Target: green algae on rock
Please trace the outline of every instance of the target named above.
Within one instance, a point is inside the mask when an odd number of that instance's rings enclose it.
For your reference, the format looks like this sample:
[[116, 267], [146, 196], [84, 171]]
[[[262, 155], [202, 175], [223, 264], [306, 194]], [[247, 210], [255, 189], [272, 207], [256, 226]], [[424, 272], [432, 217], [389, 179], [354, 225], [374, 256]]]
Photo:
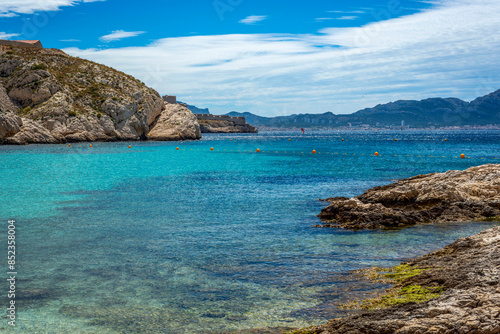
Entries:
[[426, 255], [394, 268], [391, 272], [383, 274], [379, 272], [374, 276], [394, 280], [398, 289], [376, 301], [369, 301], [367, 306], [381, 306], [385, 308], [365, 307], [371, 310], [343, 318], [333, 319], [323, 325], [295, 331], [296, 334], [331, 334], [350, 333], [354, 334], [371, 333], [375, 334], [390, 333], [456, 333], [460, 334], [477, 333], [495, 334], [500, 332], [500, 255], [500, 225], [469, 237], [460, 239], [436, 252]]

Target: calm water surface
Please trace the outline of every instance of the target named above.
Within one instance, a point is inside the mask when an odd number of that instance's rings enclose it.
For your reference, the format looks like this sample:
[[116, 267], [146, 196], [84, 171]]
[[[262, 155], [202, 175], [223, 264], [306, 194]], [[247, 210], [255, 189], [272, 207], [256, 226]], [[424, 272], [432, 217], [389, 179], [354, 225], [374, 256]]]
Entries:
[[[205, 135], [202, 141], [178, 143], [105, 143], [60, 145], [0, 146], [1, 195], [0, 218], [4, 223], [0, 246], [6, 251], [7, 220], [16, 219], [18, 289], [16, 329], [8, 328], [5, 318], [0, 325], [0, 330], [27, 333], [202, 333], [240, 332], [251, 328], [300, 327], [321, 323], [341, 313], [334, 307], [341, 297], [366, 288], [363, 284], [354, 285], [347, 271], [373, 266], [393, 266], [404, 260], [440, 248], [458, 238], [476, 233], [497, 223], [479, 223], [428, 225], [394, 231], [353, 231], [315, 228], [316, 216], [325, 204], [317, 199], [335, 196], [356, 196], [371, 187], [418, 174], [466, 168], [486, 163], [497, 163], [500, 156], [500, 132], [491, 131], [421, 132], [317, 132], [304, 135], [294, 132], [267, 132], [256, 135]], [[457, 158], [463, 152], [467, 159]]]

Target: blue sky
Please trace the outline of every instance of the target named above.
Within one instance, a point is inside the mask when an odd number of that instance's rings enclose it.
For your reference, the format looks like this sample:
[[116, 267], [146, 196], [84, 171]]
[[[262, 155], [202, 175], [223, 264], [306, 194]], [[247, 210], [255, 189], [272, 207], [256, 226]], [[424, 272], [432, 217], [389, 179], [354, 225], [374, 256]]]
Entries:
[[213, 113], [224, 113], [234, 110], [273, 116], [297, 113], [350, 113], [362, 108], [399, 99], [420, 99], [428, 97], [457, 97], [469, 100], [500, 88], [500, 36], [500, 2], [496, 0], [444, 0], [422, 1], [397, 0], [309, 1], [305, 2], [246, 0], [169, 1], [145, 0], [140, 2], [128, 0], [9, 0], [0, 2], [0, 39], [40, 39], [46, 47], [60, 48], [70, 54], [108, 65], [133, 75], [163, 94], [177, 95], [180, 100], [202, 107], [209, 107]]

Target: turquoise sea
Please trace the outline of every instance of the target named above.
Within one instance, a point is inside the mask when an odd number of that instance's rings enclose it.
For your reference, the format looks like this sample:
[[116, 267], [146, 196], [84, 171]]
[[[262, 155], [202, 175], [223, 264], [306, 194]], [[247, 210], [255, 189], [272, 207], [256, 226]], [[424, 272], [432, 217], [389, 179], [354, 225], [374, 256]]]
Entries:
[[[335, 304], [374, 287], [350, 276], [348, 271], [374, 266], [386, 267], [440, 248], [460, 237], [471, 235], [499, 223], [432, 224], [399, 230], [353, 231], [313, 227], [320, 222], [316, 216], [325, 205], [319, 198], [359, 195], [368, 188], [418, 174], [466, 168], [487, 163], [498, 163], [500, 156], [500, 131], [397, 131], [389, 132], [344, 132], [264, 132], [259, 134], [205, 135], [200, 142], [132, 142], [54, 145], [0, 146], [1, 227], [0, 248], [3, 252], [2, 277], [7, 277], [7, 220], [16, 220], [16, 328], [9, 327], [5, 315], [0, 324], [0, 331], [27, 333], [244, 333], [248, 330], [310, 326], [342, 314]], [[1, 303], [6, 310], [8, 283], [4, 281]]]

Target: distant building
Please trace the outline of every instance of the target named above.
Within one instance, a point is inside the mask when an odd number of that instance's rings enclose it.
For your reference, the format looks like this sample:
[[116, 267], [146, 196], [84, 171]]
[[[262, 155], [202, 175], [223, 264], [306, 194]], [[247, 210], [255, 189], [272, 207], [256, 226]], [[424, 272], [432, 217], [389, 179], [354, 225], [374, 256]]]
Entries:
[[164, 101], [170, 104], [175, 104], [177, 103], [176, 96], [175, 96], [166, 95], [162, 97]]
[[37, 48], [42, 49], [43, 48], [42, 44], [40, 40], [0, 40], [0, 45], [11, 46], [26, 47]]

